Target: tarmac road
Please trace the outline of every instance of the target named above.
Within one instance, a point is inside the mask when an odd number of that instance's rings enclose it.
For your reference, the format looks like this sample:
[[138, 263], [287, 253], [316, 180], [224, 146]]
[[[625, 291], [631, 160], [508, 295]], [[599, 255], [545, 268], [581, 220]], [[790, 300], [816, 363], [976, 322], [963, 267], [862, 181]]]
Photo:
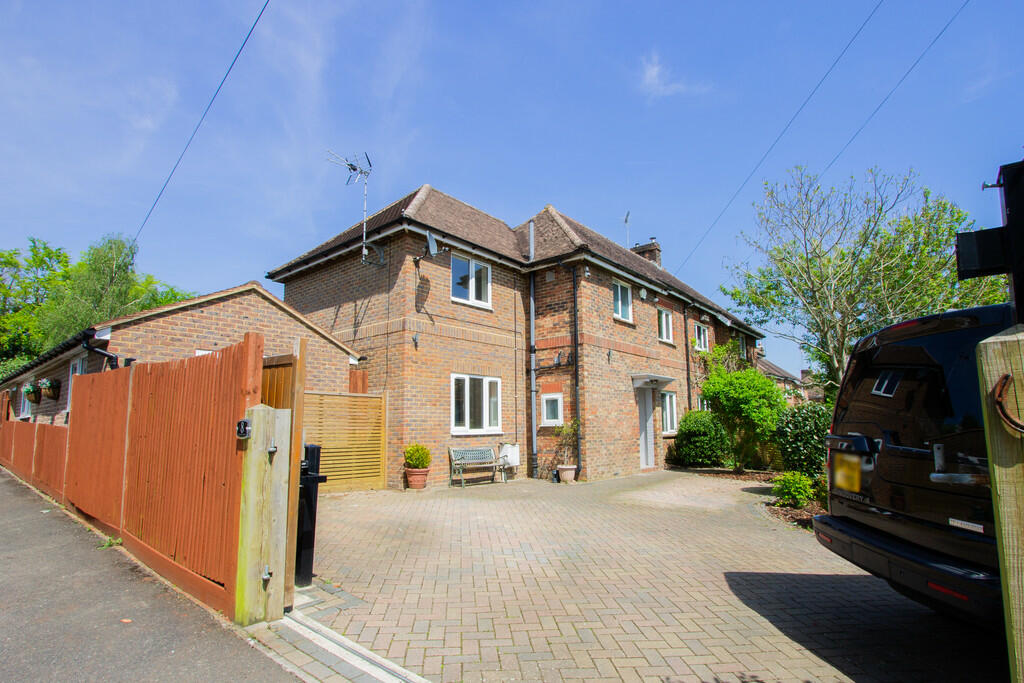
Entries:
[[292, 681], [297, 680], [261, 651], [252, 647], [210, 614], [142, 569], [118, 549], [99, 549], [102, 538], [67, 516], [60, 508], [33, 492], [0, 467], [0, 680], [219, 680]]

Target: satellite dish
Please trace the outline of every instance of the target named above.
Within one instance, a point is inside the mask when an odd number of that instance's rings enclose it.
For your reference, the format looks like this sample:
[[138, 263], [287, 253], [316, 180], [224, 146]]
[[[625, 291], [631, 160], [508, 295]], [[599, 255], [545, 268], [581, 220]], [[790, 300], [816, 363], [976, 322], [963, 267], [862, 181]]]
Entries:
[[428, 231], [426, 234], [427, 244], [427, 254], [432, 257], [437, 255], [438, 251], [437, 243], [435, 239], [432, 234]]

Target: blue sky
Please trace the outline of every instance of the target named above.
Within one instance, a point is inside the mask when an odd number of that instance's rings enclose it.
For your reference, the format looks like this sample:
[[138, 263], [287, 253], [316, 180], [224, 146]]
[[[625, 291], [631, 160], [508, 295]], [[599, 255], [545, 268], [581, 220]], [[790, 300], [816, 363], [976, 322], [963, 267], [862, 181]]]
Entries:
[[[624, 214], [629, 210], [632, 242], [658, 237], [667, 269], [674, 271], [876, 2], [564, 3], [290, 2], [272, 1], [140, 239], [139, 269], [180, 287], [203, 293], [252, 280], [360, 219], [361, 190], [345, 186], [346, 172], [326, 162], [326, 150], [369, 153], [375, 165], [368, 196], [371, 212], [426, 182], [516, 226], [549, 203], [611, 238], [625, 243]], [[0, 13], [0, 248], [23, 247], [31, 234], [77, 253], [108, 232], [134, 233], [263, 2], [1, 3]], [[993, 181], [999, 164], [1021, 159], [1023, 90], [1018, 49], [1024, 2], [974, 0], [824, 178], [836, 184], [874, 165], [894, 174], [914, 169], [921, 183], [961, 204], [982, 227], [1000, 225], [998, 193], [980, 191], [981, 181]], [[961, 0], [886, 1], [769, 158], [678, 276], [725, 305], [717, 287], [731, 281], [730, 267], [750, 253], [739, 233], [752, 230], [762, 182], [781, 180], [794, 164], [822, 169], [961, 4]], [[793, 344], [768, 336], [768, 357], [793, 373], [805, 364]]]

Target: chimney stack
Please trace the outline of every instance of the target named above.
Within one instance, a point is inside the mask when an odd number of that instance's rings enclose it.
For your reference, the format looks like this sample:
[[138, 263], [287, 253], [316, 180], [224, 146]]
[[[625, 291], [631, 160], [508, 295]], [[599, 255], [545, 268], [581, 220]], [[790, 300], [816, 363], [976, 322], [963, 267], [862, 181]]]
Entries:
[[661, 250], [660, 246], [656, 241], [655, 237], [652, 236], [649, 243], [641, 245], [637, 244], [631, 248], [631, 251], [654, 263], [661, 268]]

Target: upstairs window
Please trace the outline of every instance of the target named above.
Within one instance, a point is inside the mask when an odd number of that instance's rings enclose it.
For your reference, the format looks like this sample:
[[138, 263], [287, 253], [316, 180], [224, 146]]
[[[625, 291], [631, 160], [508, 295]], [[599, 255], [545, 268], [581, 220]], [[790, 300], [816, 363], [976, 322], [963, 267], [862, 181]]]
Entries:
[[672, 318], [672, 311], [664, 309], [658, 309], [658, 339], [662, 341], [671, 343], [673, 341]]
[[709, 335], [708, 326], [696, 323], [694, 333], [694, 348], [698, 351], [709, 351]]
[[501, 413], [500, 378], [469, 375], [451, 374], [452, 385], [451, 412], [452, 417], [451, 434], [494, 434], [501, 433]]
[[490, 266], [473, 258], [460, 256], [453, 254], [451, 258], [451, 298], [457, 301], [483, 307], [491, 307], [491, 271]]
[[706, 399], [699, 395], [697, 402], [699, 410], [704, 411], [711, 411], [710, 403]]
[[614, 317], [632, 323], [631, 289], [629, 285], [614, 280], [612, 284], [613, 296], [613, 313]]

